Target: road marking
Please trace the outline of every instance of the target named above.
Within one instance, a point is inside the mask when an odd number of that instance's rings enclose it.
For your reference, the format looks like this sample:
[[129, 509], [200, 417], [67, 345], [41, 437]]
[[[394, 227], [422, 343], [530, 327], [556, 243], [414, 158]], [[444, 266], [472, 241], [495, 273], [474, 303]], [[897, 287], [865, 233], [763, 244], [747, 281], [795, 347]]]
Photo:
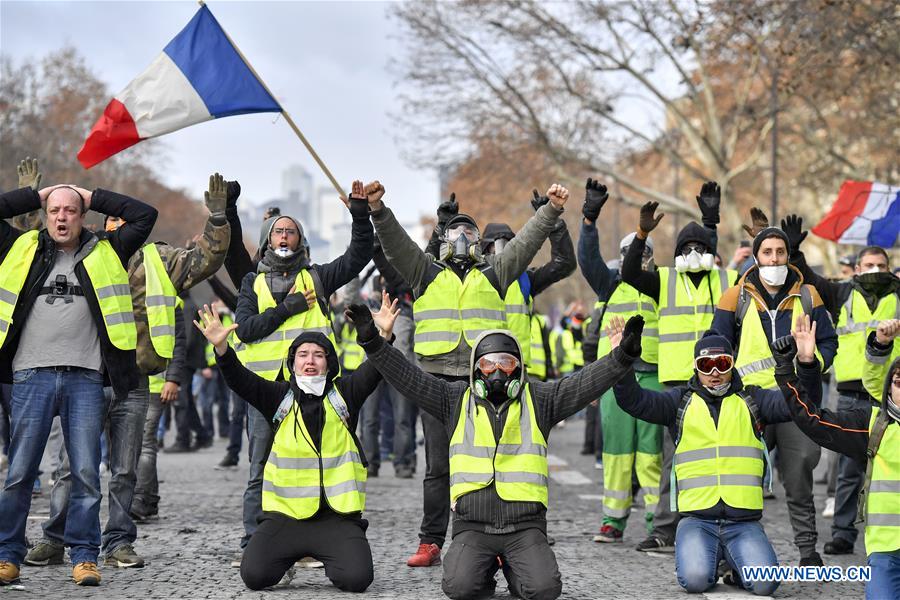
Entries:
[[604, 497], [603, 495], [599, 494], [580, 494], [577, 496], [581, 499], [586, 500], [597, 500], [602, 501]]
[[569, 463], [558, 456], [551, 454], [547, 454], [547, 461], [549, 466], [565, 466]]
[[593, 484], [594, 482], [577, 471], [571, 470], [567, 470], [563, 471], [552, 471], [549, 476], [557, 482], [566, 485], [584, 485]]

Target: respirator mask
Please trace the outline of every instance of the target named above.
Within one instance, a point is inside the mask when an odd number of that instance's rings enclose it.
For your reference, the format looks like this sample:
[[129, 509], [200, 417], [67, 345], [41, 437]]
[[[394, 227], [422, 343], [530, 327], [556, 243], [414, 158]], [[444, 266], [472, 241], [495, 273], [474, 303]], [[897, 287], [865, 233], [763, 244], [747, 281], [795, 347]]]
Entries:
[[680, 255], [675, 257], [675, 270], [680, 273], [688, 272], [692, 273], [695, 272], [710, 271], [714, 266], [715, 262], [714, 256], [708, 252], [705, 245], [697, 243], [689, 243], [684, 246]]

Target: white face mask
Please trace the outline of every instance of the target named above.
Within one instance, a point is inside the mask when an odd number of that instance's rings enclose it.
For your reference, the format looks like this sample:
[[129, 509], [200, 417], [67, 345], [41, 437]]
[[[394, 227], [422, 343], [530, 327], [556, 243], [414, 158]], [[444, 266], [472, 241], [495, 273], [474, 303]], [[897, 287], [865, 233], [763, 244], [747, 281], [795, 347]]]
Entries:
[[762, 280], [766, 283], [772, 286], [780, 286], [784, 284], [788, 273], [788, 265], [777, 265], [775, 266], [759, 266], [759, 273]]
[[320, 396], [324, 393], [324, 389], [326, 384], [326, 375], [305, 376], [297, 376], [296, 379], [298, 387], [300, 390], [308, 394], [316, 396]]
[[695, 272], [708, 271], [712, 269], [714, 265], [714, 256], [708, 252], [701, 255], [698, 251], [692, 250], [687, 256], [681, 255], [675, 256], [675, 268], [678, 273], [689, 272]]
[[295, 254], [295, 251], [290, 249], [286, 247], [279, 247], [274, 249], [276, 255], [282, 258], [286, 258], [290, 257]]
[[702, 386], [712, 395], [718, 397], [724, 396], [730, 388], [731, 382], [724, 382], [724, 383], [712, 387], [706, 386]]

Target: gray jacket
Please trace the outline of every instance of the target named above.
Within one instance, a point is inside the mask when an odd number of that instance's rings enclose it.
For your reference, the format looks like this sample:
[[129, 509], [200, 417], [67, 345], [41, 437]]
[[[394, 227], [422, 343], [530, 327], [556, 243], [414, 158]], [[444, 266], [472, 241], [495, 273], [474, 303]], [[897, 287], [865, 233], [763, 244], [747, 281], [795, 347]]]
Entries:
[[[522, 274], [554, 228], [563, 211], [548, 203], [540, 208], [498, 255], [486, 255], [483, 259], [492, 269], [499, 287], [498, 292], [502, 299], [508, 286]], [[420, 248], [406, 233], [388, 207], [384, 206], [371, 214], [375, 230], [387, 259], [413, 289], [414, 296], [418, 298], [430, 282], [428, 275], [435, 259]], [[471, 349], [464, 338], [453, 352], [441, 355], [426, 357], [417, 355], [423, 370], [432, 374], [456, 377], [467, 377], [469, 373], [469, 361]], [[469, 268], [476, 267], [474, 262]]]

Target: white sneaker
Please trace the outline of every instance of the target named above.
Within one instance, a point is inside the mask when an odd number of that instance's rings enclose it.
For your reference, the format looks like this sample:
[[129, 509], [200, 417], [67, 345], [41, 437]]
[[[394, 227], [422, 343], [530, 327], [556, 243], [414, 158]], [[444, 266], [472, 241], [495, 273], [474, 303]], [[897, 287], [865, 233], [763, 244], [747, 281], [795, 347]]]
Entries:
[[315, 559], [312, 557], [304, 557], [296, 562], [295, 566], [303, 568], [324, 568], [324, 563]]
[[834, 497], [828, 497], [824, 508], [821, 514], [824, 517], [834, 517], [834, 509], [835, 501]]

